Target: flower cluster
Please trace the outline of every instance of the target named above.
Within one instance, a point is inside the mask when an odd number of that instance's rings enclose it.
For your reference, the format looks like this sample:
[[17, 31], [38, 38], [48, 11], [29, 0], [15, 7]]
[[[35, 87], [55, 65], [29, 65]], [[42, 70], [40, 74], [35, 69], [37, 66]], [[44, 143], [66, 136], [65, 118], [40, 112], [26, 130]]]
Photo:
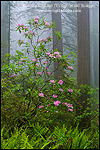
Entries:
[[13, 77], [18, 75], [16, 74], [12, 75], [9, 77]]

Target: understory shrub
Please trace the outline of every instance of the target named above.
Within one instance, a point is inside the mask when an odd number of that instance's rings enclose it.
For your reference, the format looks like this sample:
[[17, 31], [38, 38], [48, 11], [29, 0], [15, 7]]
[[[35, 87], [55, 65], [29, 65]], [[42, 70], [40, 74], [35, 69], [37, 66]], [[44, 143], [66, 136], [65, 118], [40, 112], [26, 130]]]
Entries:
[[[54, 23], [49, 23], [43, 18], [34, 17], [36, 18], [28, 20], [27, 26], [23, 24], [18, 24], [16, 29], [23, 35], [24, 40], [18, 40], [18, 45], [23, 49], [20, 51], [16, 50], [16, 55], [6, 54], [2, 62], [1, 73], [1, 124], [2, 130], [5, 130], [5, 132], [9, 132], [8, 144], [1, 144], [3, 145], [14, 148], [19, 147], [22, 148], [34, 148], [34, 144], [36, 143], [38, 148], [44, 148], [49, 145], [48, 141], [43, 139], [42, 134], [37, 140], [37, 136], [31, 135], [26, 135], [27, 125], [34, 124], [37, 126], [38, 122], [42, 127], [42, 129], [46, 127], [50, 132], [49, 137], [52, 131], [53, 136], [57, 129], [60, 128], [65, 124], [69, 129], [72, 125], [73, 129], [79, 130], [75, 128], [79, 123], [79, 129], [82, 129], [82, 133], [79, 133], [79, 137], [75, 136], [80, 139], [81, 143], [81, 137], [85, 140], [83, 136], [84, 132], [84, 129], [90, 127], [90, 122], [92, 125], [93, 133], [96, 134], [94, 130], [96, 126], [98, 136], [98, 129], [99, 105], [97, 97], [98, 89], [95, 90], [86, 85], [77, 86], [77, 82], [71, 77], [71, 73], [75, 70], [72, 66], [75, 61], [75, 57], [71, 60], [69, 59], [69, 55], [64, 55], [56, 49], [48, 49], [48, 45], [52, 44], [52, 39], [49, 35], [43, 39], [41, 39], [46, 31], [50, 30], [54, 27], [56, 27]], [[79, 141], [73, 145], [69, 135], [68, 139], [64, 134], [65, 139], [62, 143], [57, 139], [56, 144], [51, 144], [51, 148], [72, 148], [76, 146], [78, 148], [84, 147], [86, 148], [89, 146], [87, 141], [85, 141], [87, 144], [80, 145]], [[26, 130], [21, 133], [21, 135], [19, 130], [16, 134], [15, 131], [15, 126], [19, 129], [24, 126]], [[54, 73], [59, 69], [62, 73], [56, 78], [54, 78]], [[60, 32], [56, 30], [55, 34], [58, 39], [58, 43], [61, 38]], [[12, 142], [16, 144], [8, 146], [14, 138], [16, 140]], [[22, 140], [17, 145], [16, 143], [22, 136]], [[53, 69], [55, 61], [57, 66]], [[32, 145], [32, 139], [36, 142]], [[33, 138], [29, 141], [28, 136]], [[26, 143], [22, 141], [27, 140]], [[6, 139], [3, 141], [7, 143]], [[44, 140], [44, 146], [42, 142], [43, 142]], [[19, 145], [22, 143], [21, 147]], [[63, 132], [65, 131], [65, 127]], [[33, 133], [29, 131], [31, 134]]]

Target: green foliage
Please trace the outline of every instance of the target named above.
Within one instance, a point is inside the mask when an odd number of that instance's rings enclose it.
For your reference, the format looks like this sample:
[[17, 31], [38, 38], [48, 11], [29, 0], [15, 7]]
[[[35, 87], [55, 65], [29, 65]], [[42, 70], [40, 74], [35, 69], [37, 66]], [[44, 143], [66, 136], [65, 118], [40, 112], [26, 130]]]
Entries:
[[34, 123], [36, 124], [30, 124], [27, 128], [23, 127], [19, 129], [17, 128], [14, 129], [14, 133], [12, 133], [10, 137], [5, 138], [5, 135], [7, 136], [7, 132], [5, 133], [4, 128], [4, 127], [2, 128], [1, 133], [1, 149], [95, 149], [93, 148], [97, 149], [99, 148], [98, 137], [99, 137], [99, 133], [97, 132], [93, 134], [92, 134], [87, 130], [84, 129], [82, 132], [79, 131], [78, 126], [76, 128], [72, 129], [72, 127], [68, 128], [64, 125], [60, 128], [58, 126], [54, 128], [55, 129], [51, 131], [50, 129], [46, 127], [42, 127], [39, 123]]
[[[18, 26], [16, 30], [23, 34], [24, 38], [28, 40], [28, 42], [24, 42], [24, 40], [18, 40], [18, 45], [23, 47], [22, 51], [17, 50], [15, 55], [6, 54], [2, 60], [1, 75], [1, 123], [2, 131], [1, 129], [2, 149], [30, 149], [39, 148], [43, 149], [47, 148], [52, 149], [77, 149], [98, 148], [98, 136], [99, 114], [98, 89], [94, 89], [86, 85], [77, 86], [76, 80], [69, 75], [73, 72], [72, 64], [75, 62], [75, 53], [72, 52], [68, 55], [62, 55], [57, 49], [48, 51], [46, 47], [52, 40], [52, 38], [48, 36], [46, 39], [39, 40], [40, 36], [48, 29], [55, 27], [55, 24], [44, 21], [46, 19], [42, 18], [38, 20], [38, 24], [32, 19], [29, 20], [27, 29], [23, 24]], [[60, 67], [63, 72], [61, 76], [57, 79], [54, 78], [54, 73]], [[61, 36], [59, 31], [56, 31], [55, 34], [59, 40]], [[57, 62], [56, 70], [52, 70], [52, 67], [55, 62]], [[43, 30], [43, 31], [39, 36], [36, 29]], [[90, 127], [90, 129], [87, 134], [86, 128]], [[74, 57], [72, 60], [69, 59], [70, 55]], [[35, 37], [37, 42], [32, 41]], [[48, 25], [45, 25], [46, 22]], [[24, 54], [27, 53], [27, 56]], [[56, 103], [61, 102], [58, 104]], [[91, 121], [91, 128], [90, 126]], [[79, 124], [79, 126], [76, 125]]]

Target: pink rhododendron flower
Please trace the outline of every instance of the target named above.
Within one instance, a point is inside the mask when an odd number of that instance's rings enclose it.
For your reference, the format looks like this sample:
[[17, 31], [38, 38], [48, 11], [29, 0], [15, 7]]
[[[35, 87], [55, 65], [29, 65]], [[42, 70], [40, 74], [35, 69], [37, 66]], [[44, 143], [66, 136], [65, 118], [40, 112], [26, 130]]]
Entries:
[[41, 49], [40, 52], [42, 51]]
[[41, 75], [43, 73], [41, 72], [37, 72], [37, 74]]
[[58, 101], [54, 101], [54, 105], [57, 106], [61, 103], [61, 102], [57, 100]]
[[66, 106], [68, 106], [68, 103], [65, 103]]
[[31, 33], [34, 35], [35, 35], [35, 32]]
[[12, 75], [9, 77], [13, 77], [18, 75], [16, 74]]
[[59, 88], [59, 90], [63, 92], [63, 89]]
[[22, 59], [22, 61], [26, 59], [20, 58], [21, 61]]
[[42, 41], [47, 41], [47, 39], [42, 39]]
[[27, 29], [27, 27], [22, 27], [25, 29]]
[[20, 43], [22, 43], [24, 42], [20, 40]]
[[50, 80], [51, 83], [55, 83], [55, 81], [54, 80]]
[[49, 106], [50, 106], [50, 104], [46, 105]]
[[50, 111], [45, 111], [48, 112]]
[[37, 61], [37, 59], [32, 59], [33, 61]]
[[72, 104], [70, 104], [67, 106], [73, 108]]
[[72, 92], [73, 92], [73, 89], [71, 89], [67, 91]]
[[49, 36], [46, 38], [50, 39], [52, 37]]
[[58, 113], [58, 111], [54, 111], [57, 113]]
[[42, 62], [45, 64], [47, 64], [47, 61]]
[[47, 66], [46, 69], [48, 70]]
[[50, 26], [50, 23], [46, 22], [45, 23], [46, 26]]
[[56, 100], [55, 102], [54, 100], [54, 105], [57, 106], [59, 105]]
[[60, 104], [61, 102], [57, 100], [57, 103]]
[[57, 58], [61, 58], [61, 55], [56, 55]]
[[20, 24], [20, 26], [24, 26], [24, 24]]
[[69, 108], [69, 109], [67, 110], [72, 112], [73, 110]]
[[61, 85], [63, 84], [63, 81], [61, 80], [60, 79], [58, 83]]
[[44, 97], [44, 94], [43, 93], [39, 93], [40, 98], [41, 97]]
[[22, 62], [19, 62], [19, 64], [22, 64]]
[[64, 104], [65, 104], [65, 102], [61, 103]]
[[36, 62], [36, 66], [39, 66], [38, 62], [37, 64]]
[[47, 72], [46, 70], [46, 72], [49, 76], [50, 72]]
[[48, 55], [50, 55], [50, 53], [48, 52], [45, 53]]
[[19, 24], [16, 26], [19, 27], [21, 25]]
[[41, 42], [41, 40], [38, 40], [38, 42]]
[[25, 32], [24, 35], [25, 35], [29, 34]]
[[69, 70], [74, 68], [69, 66], [68, 67]]
[[53, 53], [59, 55], [59, 54], [58, 50], [57, 52], [55, 52]]
[[40, 18], [37, 16], [35, 16], [35, 19], [38, 20]]
[[55, 94], [53, 94], [53, 98], [57, 98], [57, 95]]
[[48, 55], [51, 57], [54, 57], [54, 55], [52, 54]]
[[27, 31], [30, 33], [31, 33], [31, 31]]
[[34, 22], [38, 22], [38, 20], [34, 20]]
[[40, 104], [39, 109], [40, 109], [45, 106], [41, 105]]

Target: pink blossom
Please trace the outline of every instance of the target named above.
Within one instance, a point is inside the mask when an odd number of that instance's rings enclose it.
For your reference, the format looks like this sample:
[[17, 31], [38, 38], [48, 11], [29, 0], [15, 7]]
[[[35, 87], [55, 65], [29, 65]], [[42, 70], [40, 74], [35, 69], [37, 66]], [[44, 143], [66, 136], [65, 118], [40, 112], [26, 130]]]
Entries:
[[67, 91], [72, 92], [73, 92], [73, 89], [71, 89]]
[[70, 104], [67, 106], [73, 108], [72, 104]]
[[26, 59], [20, 58], [21, 61], [22, 59], [22, 61]]
[[21, 25], [19, 24], [16, 26], [19, 27]]
[[61, 103], [61, 102], [57, 100], [58, 101], [54, 101], [54, 105], [57, 106]]
[[35, 19], [38, 20], [40, 18], [37, 16], [35, 16]]
[[48, 55], [51, 57], [54, 57], [54, 55], [52, 54]]
[[48, 70], [47, 66], [46, 69]]
[[58, 111], [54, 111], [57, 113], [58, 113]]
[[49, 106], [50, 106], [50, 104], [46, 105]]
[[57, 106], [59, 105], [56, 100], [55, 102], [54, 100], [54, 105]]
[[55, 81], [54, 80], [50, 80], [51, 83], [55, 83]]
[[47, 61], [42, 62], [45, 64], [47, 64]]
[[50, 53], [48, 52], [45, 53], [48, 55], [50, 55]]
[[24, 26], [24, 24], [20, 24], [20, 26]]
[[58, 83], [61, 85], [63, 84], [63, 81], [61, 80], [60, 79]]
[[40, 52], [42, 51], [41, 49]]
[[67, 103], [64, 104], [67, 106], [69, 106], [69, 104]]
[[50, 72], [47, 72], [46, 70], [46, 72], [49, 76]]
[[35, 32], [31, 33], [34, 35], [35, 35]]
[[24, 42], [20, 40], [20, 43], [22, 43]]
[[37, 64], [36, 62], [36, 66], [39, 66], [38, 62]]
[[61, 102], [57, 100], [57, 103], [60, 104]]
[[37, 74], [41, 75], [43, 73], [41, 72], [37, 72]]
[[46, 39], [42, 39], [42, 41], [46, 42], [48, 40]]
[[61, 58], [61, 55], [56, 55], [56, 57]]
[[59, 90], [63, 92], [63, 89], [59, 88]]
[[53, 94], [53, 98], [57, 98], [57, 95], [55, 94]]
[[38, 40], [38, 42], [41, 42], [41, 40]]
[[61, 103], [64, 104], [65, 104], [65, 102]]
[[69, 70], [74, 68], [69, 66], [68, 67]]
[[24, 35], [25, 35], [29, 34], [25, 32]]
[[44, 94], [43, 93], [39, 93], [40, 98], [41, 97], [44, 97]]
[[31, 31], [27, 31], [30, 33], [31, 33]]
[[46, 22], [45, 23], [46, 26], [50, 26], [50, 23]]
[[50, 111], [45, 111], [48, 112]]
[[33, 20], [37, 23], [39, 21], [37, 20]]
[[58, 50], [57, 52], [55, 52], [53, 53], [59, 55], [59, 54]]
[[22, 27], [25, 29], [27, 29], [27, 27]]
[[69, 108], [69, 109], [67, 110], [72, 112], [73, 110]]
[[49, 36], [46, 38], [50, 39], [52, 37]]
[[37, 59], [32, 59], [33, 61], [37, 61]]
[[22, 64], [22, 62], [19, 62], [19, 64]]
[[13, 77], [18, 75], [16, 74], [12, 75], [9, 77]]
[[40, 104], [39, 109], [40, 109], [45, 106], [41, 105]]

